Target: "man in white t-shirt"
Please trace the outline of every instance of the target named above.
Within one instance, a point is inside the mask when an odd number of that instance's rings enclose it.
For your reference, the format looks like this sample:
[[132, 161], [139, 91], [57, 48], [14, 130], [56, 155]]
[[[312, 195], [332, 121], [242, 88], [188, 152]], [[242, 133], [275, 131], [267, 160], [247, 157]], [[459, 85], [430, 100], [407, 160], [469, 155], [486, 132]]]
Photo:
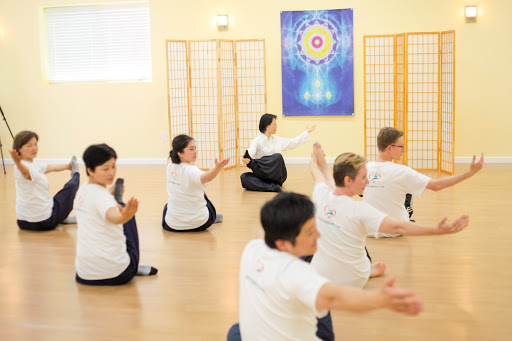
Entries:
[[329, 172], [321, 146], [316, 142], [313, 149], [311, 164], [311, 171], [316, 184], [313, 194], [313, 202], [315, 203], [317, 224], [321, 237], [318, 242], [318, 249], [315, 253], [311, 263], [313, 267], [319, 274], [340, 285], [363, 287], [369, 278], [381, 276], [385, 270], [385, 264], [380, 262], [372, 264], [365, 246], [367, 233], [397, 233], [411, 235], [429, 235], [454, 233], [462, 231], [468, 224], [469, 216], [462, 216], [450, 223], [446, 223], [446, 218], [442, 219], [436, 227], [425, 226], [406, 221], [400, 221], [379, 211], [365, 202], [355, 201], [352, 197], [362, 194], [368, 183], [365, 158], [353, 153], [345, 153], [338, 156], [335, 161], [332, 176]]
[[306, 196], [294, 193], [281, 193], [264, 205], [261, 211], [261, 220], [265, 233], [264, 240], [253, 240], [246, 246], [241, 257], [239, 282], [240, 288], [240, 303], [239, 310], [240, 324], [233, 325], [228, 334], [228, 341], [241, 340], [334, 340], [330, 315], [327, 322], [323, 324], [316, 318], [324, 318], [330, 309], [364, 312], [376, 309], [386, 308], [411, 315], [415, 315], [422, 311], [422, 302], [413, 292], [395, 288], [393, 277], [379, 290], [365, 291], [360, 289], [338, 286], [317, 273], [310, 265], [299, 258], [314, 253], [319, 235], [316, 226], [314, 205]]
[[286, 138], [275, 135], [277, 130], [276, 115], [266, 113], [260, 119], [258, 136], [251, 141], [249, 148], [246, 151], [242, 160], [252, 171], [241, 174], [241, 183], [243, 188], [254, 191], [273, 192], [282, 192], [281, 187], [286, 180], [287, 176], [287, 172], [284, 160], [281, 154], [282, 151], [291, 150], [309, 141], [310, 140], [309, 133], [315, 129], [316, 125], [306, 127], [306, 131], [294, 138]]
[[[400, 160], [405, 149], [403, 132], [391, 127], [385, 127], [380, 130], [377, 139], [377, 144], [379, 152], [376, 162], [369, 162], [367, 166], [369, 183], [364, 192], [363, 200], [379, 210], [401, 221], [408, 221], [412, 215], [411, 196], [421, 196], [425, 189], [436, 191], [452, 186], [471, 177], [483, 168], [484, 160], [483, 154], [477, 163], [475, 155], [469, 169], [464, 173], [439, 179], [432, 179], [404, 165], [392, 162]], [[400, 235], [390, 234], [379, 234], [378, 237], [395, 237]], [[404, 198], [408, 197], [404, 206]], [[375, 233], [368, 236], [375, 237]]]

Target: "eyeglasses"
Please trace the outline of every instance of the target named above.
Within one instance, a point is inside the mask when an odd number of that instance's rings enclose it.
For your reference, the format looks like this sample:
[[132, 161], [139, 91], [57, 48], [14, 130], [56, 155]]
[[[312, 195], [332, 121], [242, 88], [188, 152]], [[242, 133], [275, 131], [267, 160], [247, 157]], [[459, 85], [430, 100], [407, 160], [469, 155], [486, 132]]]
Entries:
[[405, 146], [393, 145], [390, 146], [401, 148], [404, 152], [406, 150]]

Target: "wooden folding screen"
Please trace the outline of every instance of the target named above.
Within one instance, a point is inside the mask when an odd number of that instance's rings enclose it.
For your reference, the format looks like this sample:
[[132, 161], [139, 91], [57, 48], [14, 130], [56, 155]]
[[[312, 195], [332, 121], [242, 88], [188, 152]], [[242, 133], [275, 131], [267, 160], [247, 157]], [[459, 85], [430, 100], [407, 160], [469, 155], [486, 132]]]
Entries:
[[454, 30], [449, 32], [417, 33], [409, 33], [394, 35], [364, 36], [365, 118], [365, 153], [369, 160], [374, 160], [378, 152], [376, 145], [376, 135], [383, 126], [392, 126], [404, 131], [405, 144], [407, 149], [401, 162], [417, 170], [441, 170], [453, 174], [454, 120]]
[[259, 118], [266, 110], [265, 63], [264, 40], [209, 40], [173, 41], [167, 40], [167, 49], [169, 127], [171, 140], [178, 134], [186, 133], [195, 138], [198, 150], [197, 166], [203, 169], [212, 168], [215, 159], [230, 158], [227, 169], [241, 163], [241, 158], [250, 141], [256, 136]]

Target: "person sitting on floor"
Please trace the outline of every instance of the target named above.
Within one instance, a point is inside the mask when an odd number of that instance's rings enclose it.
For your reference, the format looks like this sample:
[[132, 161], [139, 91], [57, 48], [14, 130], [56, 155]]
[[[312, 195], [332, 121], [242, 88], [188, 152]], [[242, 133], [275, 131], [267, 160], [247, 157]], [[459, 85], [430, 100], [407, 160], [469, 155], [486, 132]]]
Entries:
[[[367, 163], [368, 178], [369, 182], [363, 193], [363, 200], [384, 213], [398, 220], [409, 221], [412, 215], [412, 196], [421, 196], [426, 189], [437, 191], [450, 187], [471, 177], [480, 171], [484, 164], [484, 157], [483, 152], [478, 162], [475, 155], [468, 171], [460, 174], [437, 179], [433, 179], [414, 170], [405, 165], [394, 163], [393, 160], [400, 161], [405, 148], [403, 132], [392, 127], [384, 127], [379, 132], [377, 138], [378, 155], [376, 161]], [[396, 237], [401, 234], [382, 233], [378, 234], [372, 233], [368, 237]]]
[[139, 265], [139, 243], [138, 232], [135, 215], [138, 209], [138, 200], [131, 197], [125, 205], [122, 200], [124, 179], [119, 178], [113, 188], [107, 189], [107, 186], [112, 185], [116, 176], [116, 165], [117, 153], [106, 144], [90, 145], [84, 152], [83, 157], [89, 181], [81, 186], [78, 192], [75, 207], [78, 227], [75, 265], [76, 269], [76, 281], [81, 284], [98, 286], [103, 285], [122, 285], [131, 281], [135, 275], [145, 276], [154, 275], [159, 271], [152, 266]]
[[[80, 177], [77, 159], [74, 155], [69, 164], [48, 164], [35, 160], [38, 153], [38, 135], [31, 131], [21, 131], [14, 137], [13, 150], [9, 151], [15, 164], [14, 175], [16, 187], [16, 207], [17, 223], [20, 229], [34, 231], [46, 231], [54, 229], [61, 223], [76, 223], [76, 217], [68, 217], [73, 208], [73, 202], [79, 186]], [[45, 174], [58, 171], [71, 170], [71, 178], [57, 194], [52, 199], [49, 189], [49, 183]]]
[[243, 188], [253, 191], [272, 192], [281, 192], [283, 183], [287, 180], [287, 172], [284, 160], [280, 152], [293, 149], [309, 141], [310, 139], [309, 135], [316, 127], [316, 125], [308, 126], [304, 132], [295, 138], [285, 138], [275, 135], [277, 128], [276, 120], [278, 116], [266, 113], [260, 119], [258, 136], [250, 142], [250, 146], [246, 151], [242, 160], [252, 171], [241, 174], [241, 183]]
[[366, 202], [353, 200], [353, 196], [362, 194], [368, 182], [365, 157], [352, 153], [343, 153], [336, 158], [331, 176], [320, 144], [315, 143], [313, 147], [311, 166], [311, 171], [316, 184], [313, 193], [313, 201], [317, 209], [317, 224], [322, 237], [319, 241], [318, 248], [313, 257], [311, 264], [318, 273], [328, 278], [337, 284], [357, 287], [361, 288], [365, 286], [369, 278], [383, 275], [385, 271], [385, 263], [377, 262], [373, 264], [366, 248], [366, 237], [368, 233], [398, 233], [406, 235], [438, 235], [456, 233], [463, 231], [469, 223], [469, 216], [463, 215], [452, 222], [447, 222], [447, 218], [443, 218], [436, 226], [426, 226], [407, 221], [400, 221], [378, 210]]
[[197, 152], [195, 140], [192, 137], [182, 134], [175, 137], [172, 142], [172, 149], [170, 153], [171, 162], [167, 165], [167, 181], [168, 203], [164, 206], [162, 222], [162, 226], [165, 230], [173, 232], [197, 232], [204, 231], [213, 224], [223, 222], [223, 215], [218, 213], [204, 191], [208, 183], [214, 179], [229, 161], [229, 158], [219, 161], [216, 158], [214, 167], [208, 171], [202, 171], [197, 166], [191, 165], [197, 160]]
[[[300, 194], [284, 192], [277, 195], [265, 204], [261, 210], [261, 220], [264, 230], [264, 239], [257, 239], [248, 243], [241, 256], [239, 280], [239, 323], [232, 326], [228, 333], [227, 341], [276, 340], [334, 340], [332, 324], [327, 311], [332, 309], [356, 312], [366, 312], [378, 309], [388, 309], [410, 315], [418, 315], [423, 309], [423, 303], [412, 291], [394, 288], [394, 277], [389, 278], [379, 290], [368, 290], [339, 286], [316, 272], [309, 263], [302, 261], [299, 257], [312, 254], [316, 251], [317, 240], [320, 236], [316, 226], [314, 205], [308, 197]], [[317, 318], [325, 316], [329, 319], [322, 330], [317, 325]]]

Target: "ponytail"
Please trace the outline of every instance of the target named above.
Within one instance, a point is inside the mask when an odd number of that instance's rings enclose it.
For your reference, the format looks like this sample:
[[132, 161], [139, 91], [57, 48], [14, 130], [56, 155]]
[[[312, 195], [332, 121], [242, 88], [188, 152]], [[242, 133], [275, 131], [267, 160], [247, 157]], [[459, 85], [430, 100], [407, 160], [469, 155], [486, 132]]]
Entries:
[[187, 135], [183, 134], [179, 135], [178, 135], [173, 139], [172, 144], [172, 150], [170, 151], [169, 158], [170, 156], [172, 162], [176, 164], [180, 164], [181, 162], [180, 158], [178, 154], [179, 153], [183, 153], [185, 149], [193, 138]]
[[171, 159], [172, 163], [179, 164], [181, 163], [181, 161], [176, 151], [177, 150], [172, 149], [169, 154], [169, 158]]

